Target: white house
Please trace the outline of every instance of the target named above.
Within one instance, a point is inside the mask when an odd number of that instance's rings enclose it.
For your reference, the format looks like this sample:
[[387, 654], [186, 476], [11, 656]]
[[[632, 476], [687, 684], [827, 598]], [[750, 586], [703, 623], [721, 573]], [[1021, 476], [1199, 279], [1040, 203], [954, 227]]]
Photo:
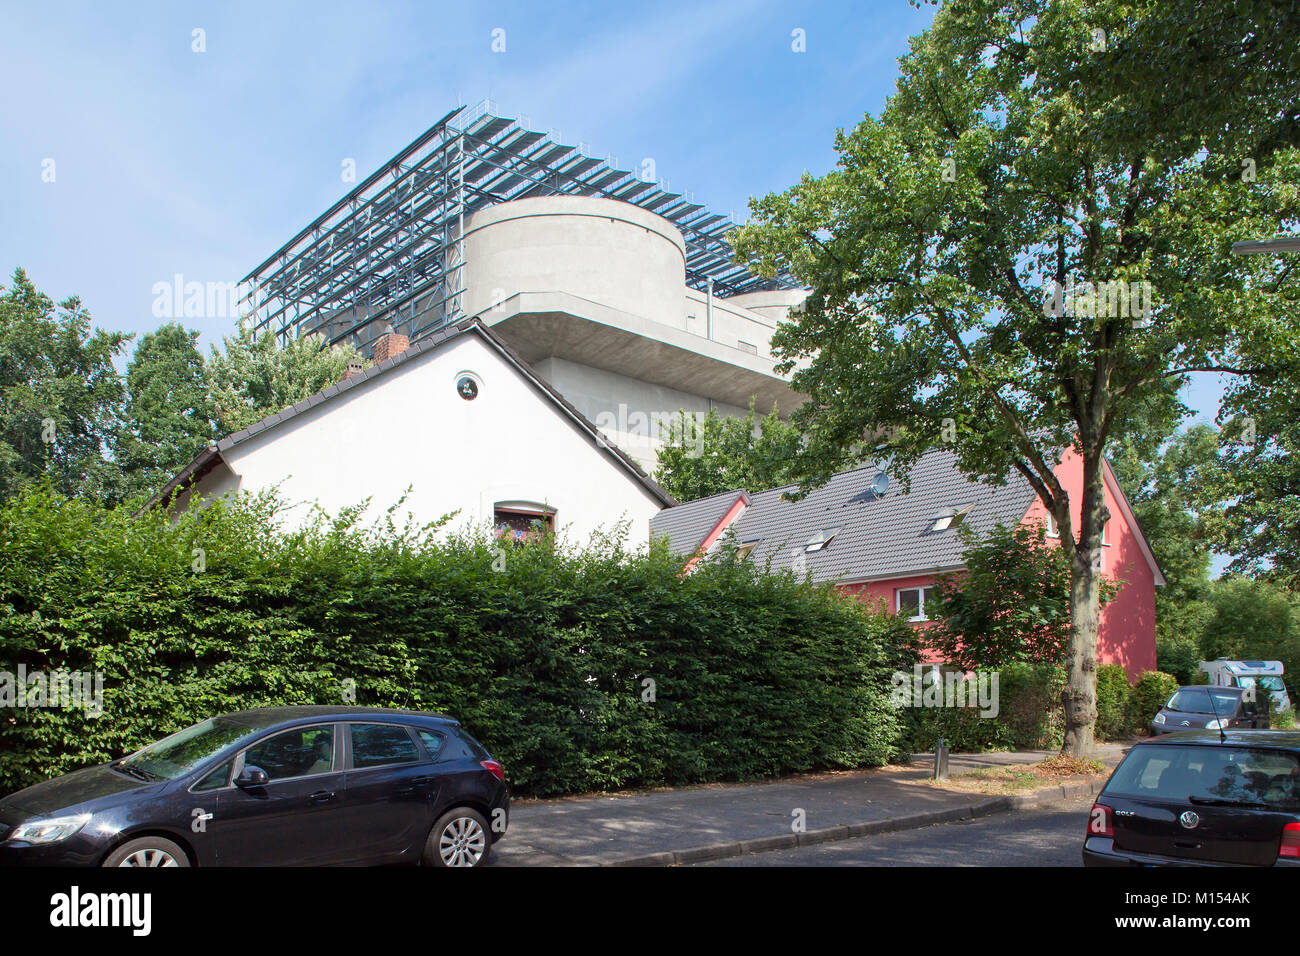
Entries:
[[370, 515], [379, 516], [411, 487], [403, 508], [417, 521], [426, 522], [455, 511], [450, 529], [488, 523], [522, 531], [540, 521], [569, 542], [585, 542], [594, 533], [628, 521], [631, 545], [647, 542], [651, 516], [676, 502], [481, 321], [470, 319], [409, 346], [405, 336], [392, 334], [375, 345], [377, 364], [205, 449], [154, 497], [151, 507], [168, 501], [171, 509], [183, 509], [192, 498], [277, 487], [290, 502], [317, 502], [328, 514], [370, 498]]

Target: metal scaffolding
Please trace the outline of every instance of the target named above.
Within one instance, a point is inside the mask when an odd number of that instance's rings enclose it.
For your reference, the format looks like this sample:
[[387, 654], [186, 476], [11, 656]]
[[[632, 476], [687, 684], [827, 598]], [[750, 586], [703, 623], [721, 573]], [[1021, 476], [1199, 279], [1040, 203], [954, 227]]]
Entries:
[[332, 343], [349, 339], [364, 352], [388, 326], [417, 340], [462, 317], [465, 217], [496, 203], [535, 196], [566, 195], [612, 198], [632, 203], [668, 219], [682, 232], [687, 246], [686, 281], [690, 287], [724, 297], [759, 290], [794, 288], [799, 284], [786, 274], [767, 280], [734, 263], [725, 235], [736, 226], [730, 219], [615, 166], [617, 161], [595, 159], [515, 120], [494, 114], [490, 101], [453, 110], [243, 278], [241, 308], [259, 333], [272, 329], [280, 338], [318, 333]]

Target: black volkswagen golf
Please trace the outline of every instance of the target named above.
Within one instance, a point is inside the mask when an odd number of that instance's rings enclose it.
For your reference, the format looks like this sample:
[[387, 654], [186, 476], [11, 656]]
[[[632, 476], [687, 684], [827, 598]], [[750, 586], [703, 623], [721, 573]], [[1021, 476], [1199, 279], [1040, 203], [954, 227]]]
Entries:
[[1221, 732], [1185, 731], [1135, 743], [1097, 797], [1089, 816], [1082, 855], [1086, 866], [1223, 865], [1300, 865], [1300, 732], [1272, 730], [1226, 730]]
[[322, 865], [418, 862], [435, 866], [474, 866], [482, 864], [508, 824], [509, 798], [501, 765], [454, 720], [434, 714], [401, 710], [331, 706], [300, 706], [252, 710], [212, 717], [121, 759], [49, 780], [0, 799], [0, 864], [152, 866]]

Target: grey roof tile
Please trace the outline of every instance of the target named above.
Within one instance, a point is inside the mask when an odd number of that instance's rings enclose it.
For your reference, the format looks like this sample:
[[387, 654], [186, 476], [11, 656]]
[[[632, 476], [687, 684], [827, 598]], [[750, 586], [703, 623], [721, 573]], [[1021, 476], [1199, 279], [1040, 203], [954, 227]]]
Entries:
[[[971, 505], [964, 522], [982, 534], [998, 523], [1018, 523], [1033, 502], [1034, 490], [1019, 473], [1012, 473], [1005, 485], [995, 486], [970, 480], [957, 469], [954, 455], [943, 450], [926, 453], [912, 468], [910, 493], [893, 486], [879, 500], [867, 493], [878, 470], [870, 465], [837, 474], [801, 501], [791, 502], [780, 497], [795, 485], [751, 494], [749, 508], [731, 525], [738, 542], [758, 540], [749, 560], [779, 570], [792, 567], [800, 555], [815, 581], [900, 577], [961, 564], [962, 543], [955, 529], [929, 532], [934, 517], [946, 508]], [[667, 509], [652, 519], [652, 534], [666, 536], [673, 550], [686, 555], [712, 529], [738, 491]], [[809, 553], [804, 550], [813, 534], [838, 527], [840, 531], [826, 548]]]

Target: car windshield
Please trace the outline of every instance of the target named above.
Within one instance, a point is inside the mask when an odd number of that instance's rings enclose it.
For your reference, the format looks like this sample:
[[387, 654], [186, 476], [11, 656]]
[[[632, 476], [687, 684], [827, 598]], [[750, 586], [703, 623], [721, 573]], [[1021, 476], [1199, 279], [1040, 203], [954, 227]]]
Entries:
[[1117, 769], [1103, 793], [1131, 797], [1153, 797], [1210, 804], [1257, 804], [1281, 810], [1300, 810], [1300, 759], [1293, 753], [1265, 749], [1164, 745], [1140, 745], [1135, 747]]
[[[1166, 705], [1167, 709], [1186, 713], [1209, 714], [1231, 714], [1235, 712], [1240, 695], [1233, 693], [1224, 693], [1201, 688], [1183, 688], [1176, 692]], [[1212, 707], [1211, 700], [1211, 693], [1214, 698]]]
[[260, 731], [222, 718], [210, 718], [202, 722], [171, 735], [118, 762], [115, 768], [146, 780], [170, 780], [184, 775], [230, 745], [255, 735]]
[[1283, 681], [1278, 677], [1274, 676], [1250, 676], [1239, 678], [1240, 686], [1247, 687], [1257, 684], [1259, 688], [1268, 691], [1280, 691], [1284, 689]]

